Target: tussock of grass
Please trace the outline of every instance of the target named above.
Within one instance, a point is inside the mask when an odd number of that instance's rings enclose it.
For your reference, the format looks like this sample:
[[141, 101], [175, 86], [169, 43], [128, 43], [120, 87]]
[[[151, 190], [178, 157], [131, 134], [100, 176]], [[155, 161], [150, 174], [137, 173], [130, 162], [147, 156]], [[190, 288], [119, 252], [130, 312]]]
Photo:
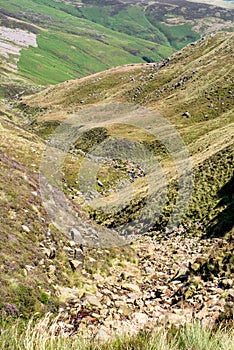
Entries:
[[178, 342], [178, 349], [183, 349], [206, 350], [229, 350], [233, 349], [233, 344], [234, 338], [233, 333], [229, 333], [221, 330], [220, 329], [213, 332], [213, 330], [207, 326], [203, 327], [199, 323], [195, 323], [192, 325], [187, 325], [179, 332], [177, 336]]
[[85, 339], [81, 336], [76, 334], [71, 336], [69, 333], [62, 333], [61, 327], [58, 321], [59, 317], [54, 319], [51, 314], [47, 314], [43, 319], [32, 319], [26, 324], [19, 320], [12, 325], [6, 321], [2, 321], [0, 325], [0, 347], [5, 350], [9, 349], [20, 350], [52, 350], [56, 349], [79, 350], [144, 350], [220, 350], [232, 350], [234, 337], [230, 331], [221, 329], [215, 330], [197, 323], [186, 325], [178, 330], [160, 328], [150, 332], [140, 332], [136, 335], [131, 337], [125, 336], [114, 339], [104, 343], [94, 339]]

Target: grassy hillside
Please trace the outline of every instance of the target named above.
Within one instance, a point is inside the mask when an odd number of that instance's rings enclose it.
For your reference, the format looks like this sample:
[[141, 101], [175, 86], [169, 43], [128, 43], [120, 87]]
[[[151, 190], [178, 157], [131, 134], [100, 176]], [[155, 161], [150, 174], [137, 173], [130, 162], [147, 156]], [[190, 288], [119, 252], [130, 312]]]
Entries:
[[[31, 47], [22, 50], [18, 66], [21, 75], [37, 84], [53, 84], [75, 78], [81, 77], [119, 65], [148, 61], [158, 61], [168, 56], [174, 51], [197, 39], [208, 29], [212, 31], [224, 29], [229, 30], [233, 28], [231, 21], [233, 14], [231, 9], [217, 8], [202, 4], [198, 5], [187, 1], [182, 1], [180, 5], [175, 7], [173, 3], [166, 6], [162, 1], [155, 5], [115, 2], [85, 2], [81, 5], [75, 1], [31, 0], [12, 0], [7, 2], [2, 0], [0, 4], [0, 20], [1, 26], [24, 29], [36, 34], [38, 47]], [[185, 9], [182, 14], [179, 9]]]
[[[30, 318], [36, 311], [41, 315], [49, 310], [58, 314], [58, 324], [61, 330], [70, 335], [83, 334], [90, 339], [99, 332], [112, 336], [125, 331], [128, 335], [162, 325], [168, 328], [191, 322], [195, 319], [202, 323], [216, 326], [221, 323], [233, 327], [232, 309], [233, 293], [233, 143], [233, 34], [218, 33], [189, 46], [160, 63], [127, 65], [118, 67], [83, 78], [62, 83], [29, 96], [19, 95], [1, 100], [0, 128], [1, 138], [1, 161], [0, 184], [1, 188], [0, 269], [2, 292], [0, 296], [0, 306], [3, 317], [3, 330], [7, 327], [4, 322], [13, 317]], [[146, 150], [150, 150], [160, 164], [166, 177], [167, 192], [160, 215], [150, 212], [148, 218], [152, 225], [146, 235], [140, 236], [130, 245], [105, 249], [82, 246], [59, 229], [58, 221], [52, 222], [48, 209], [55, 207], [52, 198], [46, 211], [41, 198], [39, 176], [46, 142], [56, 127], [73, 115], [82, 123], [88, 117], [92, 119], [91, 130], [87, 130], [66, 154], [65, 161], [58, 172], [62, 174], [62, 188], [55, 173], [58, 159], [51, 157], [48, 163], [48, 180], [55, 195], [60, 188], [74, 210], [82, 214], [83, 223], [91, 222], [99, 228], [113, 228], [132, 219], [136, 220], [135, 228], [140, 231], [141, 223], [137, 219], [148, 198], [153, 200], [162, 188], [158, 182], [149, 187], [147, 181], [158, 175], [156, 171], [143, 176], [136, 162], [116, 156], [107, 162], [100, 158], [101, 147], [94, 156], [100, 162], [97, 176], [103, 185], [91, 184], [89, 189], [94, 189], [91, 200], [87, 201], [82, 181], [78, 181], [77, 175], [85, 158], [85, 152], [90, 152], [104, 141], [110, 144], [108, 151], [113, 151], [118, 140], [123, 139], [123, 146], [132, 145], [136, 141]], [[157, 117], [150, 119], [151, 113], [162, 116], [162, 120], [172, 123], [181, 136], [191, 157], [194, 186], [190, 202], [179, 226], [168, 229], [167, 224], [178, 199], [178, 173], [166, 142], [171, 136], [170, 130], [166, 128], [164, 138], [158, 139], [153, 133], [161, 129]], [[130, 104], [133, 118], [125, 114], [125, 107]], [[84, 185], [89, 180], [89, 162], [84, 176]], [[100, 124], [103, 111], [111, 118]], [[75, 131], [68, 122], [64, 124], [68, 132]], [[129, 173], [133, 168], [135, 175], [134, 182], [130, 180]], [[58, 204], [57, 216], [64, 214]], [[103, 202], [108, 203], [108, 210], [104, 210]], [[83, 230], [81, 221], [76, 230]], [[141, 127], [134, 125], [133, 120], [140, 123]], [[139, 114], [142, 108], [146, 108], [143, 115]], [[182, 208], [178, 204], [176, 214]]]
[[[71, 81], [46, 90], [34, 97], [23, 100], [27, 104], [23, 107], [27, 113], [27, 105], [37, 109], [42, 107], [45, 111], [37, 118], [31, 116], [31, 131], [38, 127], [38, 132], [42, 135], [49, 125], [53, 126], [73, 113], [85, 105], [96, 104], [102, 102], [109, 103], [114, 101], [123, 102], [139, 103], [155, 110], [174, 124], [181, 134], [190, 153], [193, 157], [193, 165], [197, 166], [206, 160], [211, 158], [220, 152], [224, 152], [233, 142], [233, 123], [232, 64], [232, 51], [233, 35], [224, 35], [220, 34], [194, 45], [189, 46], [182, 52], [173, 56], [164, 68], [164, 63], [158, 66], [153, 64], [144, 66], [128, 66], [111, 70], [80, 81]], [[217, 172], [217, 185], [222, 187], [231, 175], [232, 157], [222, 166], [230, 170], [226, 178], [221, 181]], [[194, 207], [191, 213], [192, 218], [200, 205], [194, 203]], [[154, 147], [154, 141], [143, 140], [143, 142], [149, 143], [148, 147]], [[119, 132], [120, 137], [128, 133], [122, 127]], [[113, 131], [112, 127], [107, 127], [110, 137], [113, 136]], [[188, 110], [192, 118], [187, 118], [182, 116]], [[219, 64], [225, 60], [226, 64], [221, 70]], [[206, 204], [207, 215], [210, 205]], [[206, 216], [204, 207], [201, 215]], [[209, 166], [206, 171], [209, 179]], [[114, 130], [114, 137], [118, 135]], [[212, 58], [215, 50], [215, 59]], [[159, 151], [156, 146], [155, 151]], [[118, 117], [115, 122], [118, 123]]]
[[[8, 26], [18, 26], [18, 22], [15, 22], [15, 18], [21, 21], [21, 25], [27, 27], [27, 23], [32, 23], [37, 25], [42, 29], [37, 33], [38, 48], [33, 48], [23, 51], [18, 66], [23, 75], [30, 78], [37, 83], [41, 84], [58, 82], [87, 75], [99, 71], [104, 70], [112, 66], [119, 65], [131, 62], [135, 63], [143, 61], [142, 56], [149, 56], [154, 60], [159, 60], [172, 52], [171, 46], [156, 44], [152, 41], [142, 39], [123, 33], [122, 34], [94, 23], [83, 18], [77, 9], [70, 5], [68, 6], [52, 1], [37, 1], [39, 2], [28, 1], [20, 2], [14, 1], [10, 3], [3, 1], [0, 5], [2, 7], [3, 19], [3, 23]], [[13, 21], [8, 18], [13, 16]]]

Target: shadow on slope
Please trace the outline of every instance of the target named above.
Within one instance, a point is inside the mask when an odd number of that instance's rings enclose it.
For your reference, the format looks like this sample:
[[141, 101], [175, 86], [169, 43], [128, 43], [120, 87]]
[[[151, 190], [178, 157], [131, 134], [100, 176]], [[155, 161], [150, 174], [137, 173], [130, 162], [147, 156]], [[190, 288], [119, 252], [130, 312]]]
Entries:
[[210, 223], [207, 228], [207, 235], [210, 236], [219, 236], [217, 237], [223, 236], [231, 230], [234, 225], [234, 175], [221, 189], [218, 193], [219, 197], [221, 198], [219, 203], [218, 204], [215, 209], [219, 211], [219, 212]]

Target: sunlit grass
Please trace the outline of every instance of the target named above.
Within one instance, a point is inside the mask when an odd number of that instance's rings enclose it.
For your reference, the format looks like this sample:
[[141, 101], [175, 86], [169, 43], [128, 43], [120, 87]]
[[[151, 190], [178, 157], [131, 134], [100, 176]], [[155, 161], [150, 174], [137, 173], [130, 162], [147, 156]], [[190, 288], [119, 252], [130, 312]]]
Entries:
[[213, 329], [196, 322], [176, 330], [163, 328], [161, 327], [150, 332], [141, 332], [134, 336], [130, 337], [128, 336], [116, 337], [106, 342], [95, 340], [95, 337], [91, 339], [87, 339], [83, 336], [75, 334], [64, 333], [58, 318], [53, 318], [51, 314], [48, 314], [42, 319], [37, 320], [31, 319], [27, 324], [17, 319], [14, 324], [2, 320], [0, 328], [0, 348], [6, 350], [36, 350], [52, 350], [56, 349], [79, 350], [145, 350], [233, 350], [233, 346], [234, 336], [232, 330]]

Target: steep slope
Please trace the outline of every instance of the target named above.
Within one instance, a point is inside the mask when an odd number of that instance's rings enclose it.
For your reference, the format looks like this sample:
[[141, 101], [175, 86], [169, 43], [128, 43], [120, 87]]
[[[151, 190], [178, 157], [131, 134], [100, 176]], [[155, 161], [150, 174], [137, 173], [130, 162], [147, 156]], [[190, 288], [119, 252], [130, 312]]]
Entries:
[[[92, 274], [95, 269], [100, 268], [107, 271], [109, 267], [107, 266], [119, 250], [103, 252], [92, 251], [86, 256], [101, 258], [98, 264], [94, 264], [93, 271], [87, 260], [87, 269], [91, 278], [86, 278], [86, 272], [83, 276], [75, 273], [73, 262], [76, 263], [75, 257], [79, 247], [61, 232], [50, 222], [42, 203], [39, 182], [39, 168], [42, 154], [45, 144], [41, 139], [1, 116], [0, 127], [1, 142], [0, 161], [0, 219], [1, 223], [0, 230], [0, 271], [1, 289], [0, 304], [1, 314], [3, 318], [7, 316], [29, 318], [37, 311], [40, 315], [46, 312], [57, 312], [59, 306], [63, 305], [66, 298], [70, 296], [69, 288], [73, 291], [74, 286], [79, 286], [83, 290], [92, 290]], [[121, 252], [127, 251], [126, 260], [131, 259], [128, 247]], [[64, 290], [65, 295], [58, 298], [60, 289]], [[109, 258], [109, 263], [105, 264]]]
[[[34, 97], [25, 98], [19, 106], [29, 117], [28, 128], [37, 132], [43, 136], [48, 137], [48, 132], [70, 115], [83, 110], [84, 106], [103, 103], [120, 102], [139, 104], [149, 107], [174, 124], [181, 135], [193, 159], [194, 166], [202, 164], [232, 145], [233, 141], [233, 90], [232, 71], [233, 55], [232, 51], [233, 35], [224, 35], [220, 34], [208, 38], [197, 43], [189, 46], [183, 51], [174, 55], [168, 60], [158, 64], [154, 64], [119, 67], [106, 72], [76, 81], [71, 81], [43, 91]], [[107, 132], [114, 137], [128, 137], [128, 127], [120, 127], [119, 131], [110, 126], [106, 126]], [[141, 141], [156, 152], [161, 152], [154, 140], [150, 140], [150, 136], [145, 135]], [[162, 153], [166, 168], [170, 169], [171, 164], [166, 155]], [[226, 61], [225, 66], [220, 70], [220, 63]], [[118, 117], [113, 115], [116, 125], [118, 124]], [[204, 209], [203, 216], [207, 216]], [[209, 204], [206, 208], [209, 212]], [[192, 208], [196, 211], [199, 208]]]
[[[178, 5], [172, 0], [165, 5], [164, 1], [154, 2], [91, 1], [75, 2], [77, 1], [29, 0], [20, 1], [16, 0], [7, 1], [1, 0], [0, 5], [0, 33], [4, 49], [12, 47], [12, 39], [4, 37], [5, 32], [15, 29], [28, 32], [23, 34], [24, 38], [28, 36], [36, 36], [37, 45], [31, 45], [27, 50], [24, 43], [17, 66], [22, 76], [27, 78], [37, 84], [48, 85], [84, 76], [116, 66], [130, 63], [158, 61], [168, 56], [174, 51], [197, 39], [206, 32], [214, 32], [218, 30], [233, 30], [233, 9], [229, 9], [181, 0]], [[11, 53], [7, 63], [15, 61], [15, 52]], [[13, 48], [19, 50], [18, 44]]]
[[91, 74], [97, 71], [104, 70], [112, 66], [132, 62], [138, 62], [143, 61], [142, 56], [152, 56], [152, 59], [157, 60], [168, 55], [173, 50], [168, 46], [160, 45], [160, 43], [155, 44], [153, 41], [133, 37], [124, 33], [122, 34], [94, 23], [88, 20], [81, 18], [82, 17], [77, 9], [71, 5], [65, 5], [61, 2], [47, 1], [28, 1], [20, 2], [16, 1], [6, 2], [4, 1], [0, 2], [1, 10], [1, 26], [4, 28], [15, 28], [28, 31], [37, 35], [37, 47], [31, 47], [27, 50], [22, 50], [20, 59], [18, 63], [19, 71], [25, 76], [40, 84], [54, 83]]
[[[135, 331], [159, 322], [179, 325], [195, 317], [206, 322], [217, 322], [222, 318], [231, 319], [231, 304], [233, 296], [233, 235], [231, 231], [233, 224], [233, 89], [233, 34], [217, 34], [190, 45], [178, 53], [157, 64], [141, 64], [119, 67], [84, 78], [67, 82], [51, 87], [31, 96], [17, 96], [14, 101], [6, 99], [2, 100], [1, 131], [1, 279], [5, 291], [1, 297], [1, 308], [5, 314], [29, 314], [34, 311], [43, 311], [60, 306], [60, 319], [64, 328], [70, 333], [76, 332], [77, 328], [92, 335], [101, 327], [107, 332]], [[147, 197], [153, 198], [160, 188], [156, 182], [153, 188], [147, 187], [147, 181], [154, 179], [149, 172], [145, 178], [133, 160], [114, 156], [109, 162], [103, 162], [98, 152], [102, 152], [101, 143], [109, 140], [113, 148], [121, 138], [127, 146], [129, 141], [135, 141], [154, 154], [167, 176], [166, 184], [169, 189], [159, 218], [149, 215], [152, 224], [148, 233], [125, 247], [107, 249], [80, 247], [77, 237], [82, 223], [73, 230], [75, 242], [59, 230], [56, 220], [52, 223], [49, 209], [53, 208], [53, 201], [44, 209], [40, 195], [39, 168], [44, 160], [42, 153], [53, 130], [63, 122], [69, 137], [71, 125], [68, 118], [75, 115], [73, 122], [89, 115], [93, 116], [91, 127], [74, 144], [66, 155], [64, 164], [60, 170], [55, 163], [59, 160], [50, 158], [48, 164], [48, 178], [54, 194], [61, 188], [55, 171], [62, 172], [62, 191], [74, 210], [82, 211], [84, 222], [93, 222], [101, 230], [106, 227], [111, 229], [138, 217], [140, 211], [145, 205]], [[178, 178], [172, 157], [163, 143], [171, 134], [167, 132], [161, 141], [152, 132], [159, 129], [158, 112], [162, 117], [161, 121], [168, 121], [174, 125], [182, 137], [191, 157], [193, 168], [194, 185], [190, 204], [178, 227], [167, 227], [178, 193]], [[87, 203], [77, 175], [86, 156], [92, 154], [93, 148], [98, 148], [92, 159], [99, 160], [98, 178], [103, 185], [98, 187], [95, 179], [94, 197]], [[103, 211], [99, 200], [104, 198], [106, 203], [111, 203], [117, 194], [120, 205], [118, 210]], [[103, 111], [112, 117], [100, 124]], [[125, 113], [130, 103], [133, 119]], [[131, 122], [144, 119], [138, 128]], [[34, 286], [29, 295], [25, 291], [25, 287]], [[128, 172], [133, 170], [135, 175], [133, 183]], [[149, 119], [137, 113], [143, 109]], [[55, 150], [65, 150], [60, 142]], [[134, 187], [134, 197], [129, 191]], [[87, 171], [85, 181], [89, 181]], [[155, 119], [150, 118], [152, 112]]]

